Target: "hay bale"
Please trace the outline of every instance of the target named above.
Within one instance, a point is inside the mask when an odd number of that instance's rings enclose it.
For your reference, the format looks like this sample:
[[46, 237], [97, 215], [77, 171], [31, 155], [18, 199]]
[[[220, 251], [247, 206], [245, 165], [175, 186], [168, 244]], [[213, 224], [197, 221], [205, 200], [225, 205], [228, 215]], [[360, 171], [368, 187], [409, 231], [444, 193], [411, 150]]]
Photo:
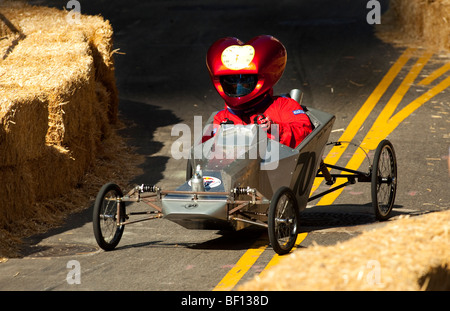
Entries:
[[99, 16], [82, 16], [79, 24], [67, 23], [67, 12], [56, 9], [9, 2], [0, 6], [0, 36], [1, 40], [0, 55], [0, 166], [0, 231], [19, 236], [38, 223], [51, 223], [60, 218], [51, 215], [59, 213], [45, 202], [66, 193], [81, 183], [84, 175], [90, 168], [98, 155], [104, 153], [103, 144], [111, 136], [112, 128], [118, 124], [118, 96], [115, 83], [112, 39], [113, 31], [110, 23]]
[[[13, 91], [3, 87], [0, 81], [2, 89], [2, 96], [0, 96], [0, 152], [1, 158], [0, 167], [15, 165], [35, 157], [43, 152], [46, 138], [48, 117], [48, 105], [47, 101], [34, 94], [26, 95], [24, 92], [18, 93], [12, 98], [8, 98], [6, 94]], [[26, 101], [26, 105], [22, 104]]]
[[261, 277], [257, 277], [240, 287], [239, 290], [324, 290], [328, 291], [345, 290], [385, 290], [396, 291], [429, 289], [434, 290], [449, 290], [450, 280], [450, 211], [442, 211], [415, 217], [401, 219], [390, 222], [381, 228], [366, 232], [348, 241], [332, 246], [313, 246], [306, 249], [298, 249]]
[[391, 0], [389, 4], [389, 8], [382, 18], [381, 24], [376, 27], [378, 37], [383, 40], [389, 42], [402, 45], [416, 46], [434, 50], [450, 52], [450, 0]]

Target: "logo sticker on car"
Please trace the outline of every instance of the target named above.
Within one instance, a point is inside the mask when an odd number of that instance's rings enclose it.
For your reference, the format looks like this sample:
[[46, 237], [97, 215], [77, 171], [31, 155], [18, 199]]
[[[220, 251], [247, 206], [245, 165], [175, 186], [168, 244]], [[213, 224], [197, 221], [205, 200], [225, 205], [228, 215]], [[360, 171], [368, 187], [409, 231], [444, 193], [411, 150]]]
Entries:
[[[220, 184], [221, 186], [221, 180], [215, 177], [209, 176], [204, 176], [203, 178], [205, 187], [206, 189], [209, 188], [214, 188], [219, 186]], [[190, 186], [191, 186], [191, 182], [189, 179], [188, 184]]]

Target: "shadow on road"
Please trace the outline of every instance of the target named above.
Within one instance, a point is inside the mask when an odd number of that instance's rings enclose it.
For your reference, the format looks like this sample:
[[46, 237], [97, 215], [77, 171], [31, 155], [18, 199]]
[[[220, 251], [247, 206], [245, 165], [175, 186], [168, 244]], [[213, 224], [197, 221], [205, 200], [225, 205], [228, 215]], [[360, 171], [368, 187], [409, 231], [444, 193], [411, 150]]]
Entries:
[[163, 127], [180, 123], [182, 120], [177, 117], [171, 110], [158, 107], [144, 102], [140, 102], [126, 99], [120, 99], [119, 107], [121, 119], [125, 124], [125, 128], [120, 131], [121, 136], [125, 138], [136, 153], [145, 156], [145, 162], [139, 166], [143, 170], [143, 174], [130, 181], [137, 184], [145, 183], [150, 184], [155, 184], [163, 178], [163, 173], [166, 169], [166, 165], [170, 158], [170, 155], [160, 155], [154, 156], [154, 154], [159, 152], [164, 147], [164, 143], [155, 139], [155, 132], [159, 127]]

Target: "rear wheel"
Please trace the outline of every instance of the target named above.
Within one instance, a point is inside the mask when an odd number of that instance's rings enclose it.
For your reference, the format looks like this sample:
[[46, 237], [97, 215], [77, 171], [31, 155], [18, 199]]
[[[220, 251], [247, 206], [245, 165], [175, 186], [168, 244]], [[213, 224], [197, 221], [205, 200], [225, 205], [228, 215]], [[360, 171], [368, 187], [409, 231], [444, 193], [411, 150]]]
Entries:
[[[124, 196], [119, 186], [112, 183], [108, 183], [101, 188], [96, 198], [94, 206], [93, 217], [93, 225], [94, 235], [99, 246], [103, 249], [107, 251], [113, 250], [118, 244], [122, 236], [124, 229], [124, 225], [118, 225], [117, 219], [120, 217], [123, 222], [125, 218], [125, 203], [119, 200]], [[119, 210], [120, 216], [117, 215]], [[119, 209], [117, 208], [119, 204]]]
[[397, 187], [397, 165], [395, 153], [393, 146], [388, 140], [382, 140], [379, 144], [376, 150], [373, 162], [371, 185], [372, 203], [374, 209], [375, 215], [378, 220], [384, 220], [388, 219], [393, 207], [395, 199]]
[[281, 255], [289, 253], [294, 246], [297, 237], [299, 216], [297, 200], [292, 190], [287, 187], [281, 187], [273, 196], [269, 207], [268, 220], [268, 233], [270, 242], [275, 252]]

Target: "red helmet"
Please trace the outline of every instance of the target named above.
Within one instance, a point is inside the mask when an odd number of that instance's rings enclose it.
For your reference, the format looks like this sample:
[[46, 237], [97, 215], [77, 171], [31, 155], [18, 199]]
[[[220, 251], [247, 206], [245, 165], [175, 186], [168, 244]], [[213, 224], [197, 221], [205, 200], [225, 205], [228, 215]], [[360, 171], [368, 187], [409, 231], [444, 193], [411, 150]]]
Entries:
[[220, 96], [224, 99], [227, 105], [234, 110], [242, 110], [247, 109], [259, 103], [262, 99], [280, 79], [285, 69], [287, 58], [286, 50], [282, 43], [274, 37], [266, 35], [262, 35], [256, 37], [245, 43], [236, 38], [230, 37], [224, 38], [217, 41], [209, 48], [206, 61], [209, 73], [213, 83]]

